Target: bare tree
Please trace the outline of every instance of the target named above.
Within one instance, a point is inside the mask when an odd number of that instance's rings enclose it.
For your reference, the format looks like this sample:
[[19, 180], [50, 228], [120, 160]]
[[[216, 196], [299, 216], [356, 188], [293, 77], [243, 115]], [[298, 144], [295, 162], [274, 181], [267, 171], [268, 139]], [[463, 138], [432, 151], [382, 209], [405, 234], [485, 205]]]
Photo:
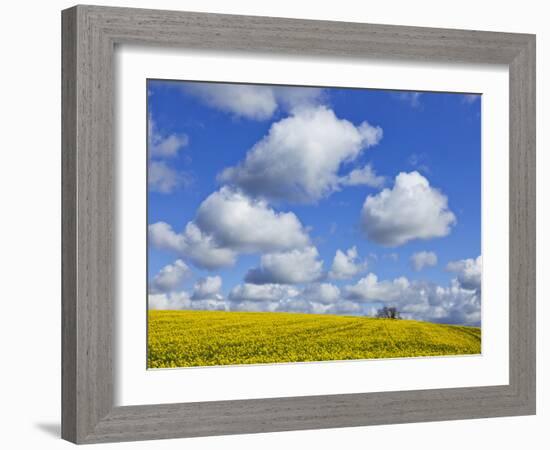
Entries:
[[392, 319], [401, 319], [400, 314], [396, 307], [388, 307], [384, 306], [384, 307], [379, 309], [377, 312], [377, 317], [379, 318]]

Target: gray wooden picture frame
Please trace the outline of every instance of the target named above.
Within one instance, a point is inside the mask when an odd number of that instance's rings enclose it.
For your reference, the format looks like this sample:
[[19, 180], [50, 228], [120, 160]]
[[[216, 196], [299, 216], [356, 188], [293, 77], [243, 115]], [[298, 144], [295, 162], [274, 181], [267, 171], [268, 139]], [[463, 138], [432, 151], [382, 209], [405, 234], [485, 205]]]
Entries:
[[[88, 443], [280, 431], [535, 414], [535, 35], [259, 17], [89, 6], [76, 6], [62, 12], [62, 424], [62, 438], [77, 443]], [[508, 65], [509, 71], [510, 202], [509, 357], [509, 384], [497, 386], [223, 401], [114, 407], [113, 398], [113, 326], [115, 270], [114, 253], [114, 170], [113, 55], [116, 44], [143, 44], [159, 46], [290, 55], [312, 55], [336, 58], [378, 58]]]

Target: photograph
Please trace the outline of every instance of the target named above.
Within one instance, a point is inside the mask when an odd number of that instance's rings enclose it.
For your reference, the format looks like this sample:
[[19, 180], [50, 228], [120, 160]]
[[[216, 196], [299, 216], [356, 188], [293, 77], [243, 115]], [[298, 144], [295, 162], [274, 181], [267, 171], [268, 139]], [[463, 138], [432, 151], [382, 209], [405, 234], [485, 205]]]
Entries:
[[147, 367], [151, 369], [183, 367], [463, 355], [481, 354], [481, 95], [466, 93], [418, 92], [356, 88], [267, 85], [148, 79], [147, 86], [147, 212], [148, 292]]

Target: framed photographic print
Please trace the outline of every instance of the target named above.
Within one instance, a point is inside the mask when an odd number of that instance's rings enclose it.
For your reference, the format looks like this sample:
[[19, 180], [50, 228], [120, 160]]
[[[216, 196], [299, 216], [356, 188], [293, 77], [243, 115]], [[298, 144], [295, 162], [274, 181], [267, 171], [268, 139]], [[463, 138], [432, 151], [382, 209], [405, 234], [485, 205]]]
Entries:
[[529, 414], [535, 413], [535, 39], [532, 35], [85, 6], [77, 6], [63, 12], [63, 438], [80, 443], [201, 436]]
[[[148, 110], [148, 293], [148, 368], [477, 354], [481, 353], [481, 95], [243, 84], [156, 80], [147, 80]], [[462, 230], [452, 209], [460, 209]], [[421, 145], [410, 142], [422, 135]], [[174, 229], [184, 216], [185, 226]], [[449, 203], [447, 192], [457, 192]], [[390, 177], [378, 172], [392, 170]]]

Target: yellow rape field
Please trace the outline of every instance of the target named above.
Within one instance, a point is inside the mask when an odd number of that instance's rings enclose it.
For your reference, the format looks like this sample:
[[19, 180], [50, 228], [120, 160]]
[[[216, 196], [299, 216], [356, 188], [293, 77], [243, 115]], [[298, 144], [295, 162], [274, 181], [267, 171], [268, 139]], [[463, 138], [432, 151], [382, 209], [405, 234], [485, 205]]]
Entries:
[[156, 368], [317, 361], [452, 355], [477, 354], [481, 353], [481, 329], [474, 327], [445, 325], [414, 321], [344, 316], [288, 313], [200, 311], [149, 311], [148, 330], [148, 368]]

